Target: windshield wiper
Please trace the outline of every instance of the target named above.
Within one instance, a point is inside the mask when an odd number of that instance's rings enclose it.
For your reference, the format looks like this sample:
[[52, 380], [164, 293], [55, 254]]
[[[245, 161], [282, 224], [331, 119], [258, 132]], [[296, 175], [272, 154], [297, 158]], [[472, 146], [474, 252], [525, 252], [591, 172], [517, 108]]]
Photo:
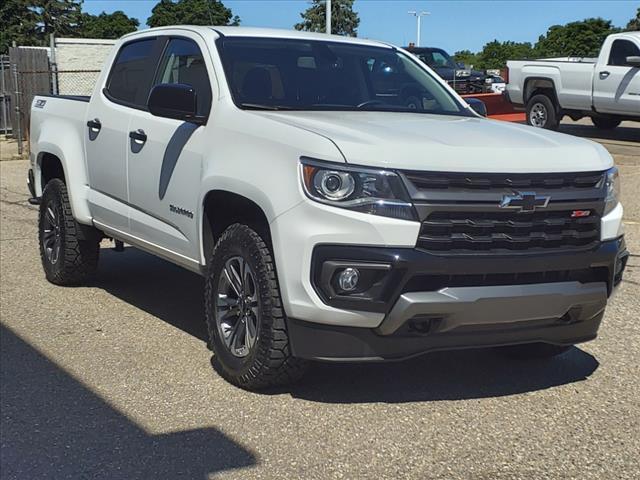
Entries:
[[271, 111], [286, 110], [291, 110], [294, 108], [280, 105], [268, 105], [264, 104], [246, 103], [240, 103], [239, 106], [243, 108], [255, 110], [267, 110]]

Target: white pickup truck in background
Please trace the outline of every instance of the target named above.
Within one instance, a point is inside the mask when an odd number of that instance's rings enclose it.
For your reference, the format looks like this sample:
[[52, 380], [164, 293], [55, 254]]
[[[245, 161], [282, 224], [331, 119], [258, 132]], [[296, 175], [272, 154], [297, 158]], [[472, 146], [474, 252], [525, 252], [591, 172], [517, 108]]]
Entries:
[[563, 116], [568, 114], [574, 121], [589, 115], [596, 127], [604, 129], [616, 128], [622, 120], [631, 120], [640, 121], [640, 32], [625, 32], [608, 36], [603, 45], [598, 58], [578, 58], [572, 57], [535, 60], [509, 61], [507, 64], [509, 76], [506, 92], [511, 103], [526, 108], [527, 123], [533, 126], [555, 130]]

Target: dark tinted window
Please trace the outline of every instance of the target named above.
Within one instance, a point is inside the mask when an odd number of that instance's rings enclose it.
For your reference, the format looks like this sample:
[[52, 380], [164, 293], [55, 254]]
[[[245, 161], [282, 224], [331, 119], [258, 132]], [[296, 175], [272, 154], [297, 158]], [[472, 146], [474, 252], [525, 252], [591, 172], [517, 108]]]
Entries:
[[142, 106], [146, 104], [146, 96], [148, 92], [153, 73], [153, 69], [149, 62], [156, 39], [153, 38], [129, 43], [123, 46], [118, 54], [111, 71], [108, 82], [107, 89], [110, 96], [119, 101]]
[[626, 57], [631, 56], [640, 56], [640, 50], [633, 42], [626, 40], [619, 39], [614, 41], [611, 49], [609, 61], [609, 65], [618, 66], [627, 66]]
[[186, 84], [192, 86], [196, 92], [198, 115], [207, 116], [209, 112], [212, 99], [210, 83], [202, 54], [196, 43], [191, 40], [174, 38], [170, 40], [162, 57], [153, 85], [164, 84]]
[[379, 47], [346, 43], [287, 39], [228, 37], [218, 41], [227, 81], [236, 104], [244, 108], [258, 108], [308, 110], [369, 110], [438, 113], [465, 115], [466, 111], [437, 80], [419, 66], [419, 62], [393, 48]]
[[426, 50], [418, 51], [414, 54], [421, 60], [428, 65], [433, 68], [439, 68], [444, 67], [453, 68], [457, 68], [455, 64], [445, 51], [437, 49], [430, 50]]

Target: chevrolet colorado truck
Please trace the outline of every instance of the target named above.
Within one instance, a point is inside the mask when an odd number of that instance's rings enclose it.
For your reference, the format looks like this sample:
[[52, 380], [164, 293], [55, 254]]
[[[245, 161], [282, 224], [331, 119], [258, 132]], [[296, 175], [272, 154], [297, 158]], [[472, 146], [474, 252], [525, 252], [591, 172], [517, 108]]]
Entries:
[[[608, 152], [599, 144], [569, 136], [485, 119], [473, 111], [444, 81], [411, 54], [386, 43], [320, 34], [246, 28], [181, 26], [151, 29], [126, 35], [116, 45], [90, 98], [39, 96], [33, 100], [31, 120], [31, 166], [28, 183], [34, 204], [39, 204], [39, 249], [46, 278], [56, 285], [80, 285], [96, 272], [102, 239], [137, 247], [204, 276], [206, 321], [215, 367], [228, 381], [249, 390], [290, 382], [301, 376], [309, 360], [349, 362], [401, 359], [440, 349], [495, 347], [516, 355], [549, 356], [596, 337], [607, 302], [622, 278], [626, 258], [617, 170]], [[403, 94], [408, 84], [418, 101]]]
[[640, 32], [625, 32], [610, 35], [606, 39], [597, 58], [577, 58], [573, 57], [536, 60], [507, 61], [509, 76], [506, 90], [508, 99], [517, 107], [525, 107], [527, 123], [532, 126], [556, 130], [562, 118], [565, 114], [574, 120], [589, 116], [596, 127], [602, 129], [614, 129], [624, 120], [640, 121]]

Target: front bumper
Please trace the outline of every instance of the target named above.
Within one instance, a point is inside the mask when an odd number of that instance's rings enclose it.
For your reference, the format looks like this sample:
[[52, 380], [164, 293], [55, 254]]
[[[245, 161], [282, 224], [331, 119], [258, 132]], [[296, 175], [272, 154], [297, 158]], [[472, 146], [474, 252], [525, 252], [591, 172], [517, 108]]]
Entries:
[[[340, 246], [323, 245], [316, 247], [313, 258], [312, 284], [325, 303], [335, 308], [368, 311], [373, 315], [383, 315], [382, 321], [374, 328], [359, 328], [325, 325], [293, 319], [289, 319], [289, 334], [294, 355], [303, 358], [346, 361], [380, 360], [404, 358], [434, 350], [539, 342], [568, 345], [590, 340], [596, 337], [608, 297], [621, 281], [628, 254], [622, 237], [603, 243], [596, 249], [578, 252], [571, 251], [528, 255], [440, 255], [414, 249]], [[354, 261], [365, 270], [369, 264], [377, 273], [371, 276], [371, 288], [351, 294], [340, 293], [332, 284], [336, 271]]]

